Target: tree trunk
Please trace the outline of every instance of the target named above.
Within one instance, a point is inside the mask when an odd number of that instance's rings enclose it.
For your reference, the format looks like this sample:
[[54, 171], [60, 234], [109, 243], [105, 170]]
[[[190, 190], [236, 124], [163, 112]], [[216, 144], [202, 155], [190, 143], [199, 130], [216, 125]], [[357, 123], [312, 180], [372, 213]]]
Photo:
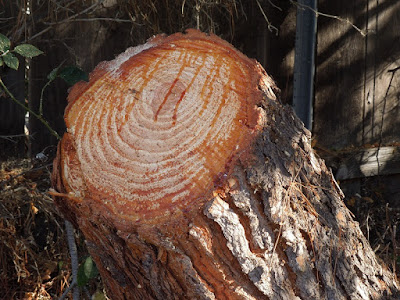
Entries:
[[187, 33], [155, 37], [144, 45], [129, 49], [112, 61], [100, 64], [91, 75], [91, 82], [77, 84], [70, 93], [65, 118], [68, 131], [60, 142], [54, 166], [53, 181], [55, 200], [63, 214], [83, 232], [90, 252], [97, 265], [111, 299], [380, 299], [398, 296], [398, 285], [392, 273], [378, 263], [373, 251], [342, 201], [343, 196], [331, 173], [310, 146], [310, 135], [289, 107], [282, 106], [276, 98], [277, 89], [271, 79], [260, 66], [217, 37], [192, 30]]

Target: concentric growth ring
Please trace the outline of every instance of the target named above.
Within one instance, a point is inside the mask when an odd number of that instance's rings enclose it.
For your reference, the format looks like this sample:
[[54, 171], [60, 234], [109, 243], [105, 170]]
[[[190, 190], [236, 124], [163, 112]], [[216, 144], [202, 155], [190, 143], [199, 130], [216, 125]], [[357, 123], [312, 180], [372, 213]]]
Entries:
[[100, 64], [91, 75], [91, 82], [77, 84], [71, 92], [65, 116], [68, 132], [63, 138], [62, 175], [65, 186], [79, 198], [97, 200], [119, 217], [137, 221], [168, 217], [176, 211], [184, 211], [205, 200], [215, 186], [223, 181], [233, 162], [249, 145], [256, 132], [258, 116], [256, 105], [263, 97], [257, 88], [259, 77], [255, 71], [256, 63], [243, 55], [226, 42], [213, 35], [206, 35], [192, 29], [185, 34], [177, 34], [170, 36], [157, 36], [141, 46], [129, 49], [112, 61]]

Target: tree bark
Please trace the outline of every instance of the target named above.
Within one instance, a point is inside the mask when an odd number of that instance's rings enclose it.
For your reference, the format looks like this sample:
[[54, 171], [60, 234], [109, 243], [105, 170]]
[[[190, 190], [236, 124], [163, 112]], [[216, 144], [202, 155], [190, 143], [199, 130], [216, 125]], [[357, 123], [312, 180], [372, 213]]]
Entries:
[[142, 46], [131, 48], [112, 61], [100, 64], [91, 75], [90, 83], [79, 83], [71, 90], [65, 116], [68, 131], [59, 144], [57, 157], [54, 163], [53, 182], [55, 200], [62, 213], [83, 232], [90, 252], [97, 265], [111, 299], [380, 299], [398, 297], [398, 284], [394, 276], [386, 267], [379, 264], [370, 246], [342, 200], [343, 196], [331, 173], [310, 146], [310, 134], [289, 107], [282, 106], [277, 98], [278, 90], [271, 79], [257, 62], [249, 59], [218, 37], [191, 30], [184, 34], [155, 37]]

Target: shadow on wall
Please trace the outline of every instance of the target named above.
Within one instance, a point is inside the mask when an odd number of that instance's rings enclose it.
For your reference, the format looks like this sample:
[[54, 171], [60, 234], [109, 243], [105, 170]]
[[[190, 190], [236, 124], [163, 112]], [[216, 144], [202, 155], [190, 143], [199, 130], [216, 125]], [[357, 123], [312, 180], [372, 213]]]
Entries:
[[323, 12], [347, 19], [359, 28], [368, 33], [365, 37], [345, 22], [319, 16], [318, 29], [318, 38], [316, 82], [314, 113], [314, 132], [318, 147], [337, 150], [352, 147], [357, 147], [368, 144], [389, 144], [400, 141], [400, 132], [394, 128], [400, 127], [399, 100], [400, 71], [397, 75], [387, 71], [400, 65], [400, 2], [392, 1], [381, 1], [378, 6], [373, 6], [365, 1], [321, 1], [319, 9]]

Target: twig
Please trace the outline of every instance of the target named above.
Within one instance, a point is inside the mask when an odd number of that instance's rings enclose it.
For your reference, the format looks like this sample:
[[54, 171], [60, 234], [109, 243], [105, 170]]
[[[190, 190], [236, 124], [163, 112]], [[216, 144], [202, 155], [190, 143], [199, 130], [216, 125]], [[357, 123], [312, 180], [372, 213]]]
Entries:
[[278, 28], [273, 25], [272, 24], [269, 20], [264, 11], [259, 1], [257, 0], [256, 1], [256, 2], [264, 18], [267, 23], [268, 27], [268, 30], [271, 32], [275, 31], [275, 35], [277, 36], [279, 32]]
[[52, 166], [52, 163], [51, 163], [38, 167], [32, 168], [28, 170], [22, 172], [18, 174], [11, 176], [6, 180], [0, 181], [0, 189], [3, 189], [7, 184], [11, 182], [18, 177], [22, 176], [33, 171], [37, 171], [38, 170], [47, 168]]
[[181, 7], [181, 14], [183, 17], [184, 13], [184, 9], [186, 0], [183, 0]]
[[64, 292], [60, 298], [57, 300], [64, 300], [72, 288], [73, 289], [76, 285], [77, 283], [73, 281], [72, 281], [70, 285], [68, 287]]
[[59, 141], [61, 138], [57, 132], [53, 129], [51, 127], [45, 119], [40, 115], [36, 113], [28, 107], [16, 99], [13, 95], [7, 88], [3, 82], [1, 78], [0, 79], [0, 85], [4, 90], [9, 97], [17, 104], [34, 116], [49, 130], [51, 134], [55, 136]]
[[347, 19], [342, 18], [338, 16], [324, 13], [322, 13], [318, 11], [307, 5], [301, 4], [292, 0], [290, 0], [290, 3], [299, 7], [303, 9], [308, 9], [312, 11], [317, 16], [315, 17], [322, 16], [338, 20], [342, 22], [344, 22], [350, 25], [364, 37], [368, 34], [366, 32], [355, 25]]
[[6, 17], [4, 18], [0, 18], [0, 21], [8, 21], [16, 18], [14, 17]]
[[389, 73], [392, 73], [388, 86], [386, 90], [385, 95], [382, 101], [383, 103], [382, 113], [380, 125], [380, 133], [378, 146], [378, 150], [376, 153], [376, 157], [378, 164], [378, 175], [380, 174], [380, 170], [379, 155], [379, 150], [381, 147], [383, 140], [383, 131], [384, 117], [386, 112], [386, 108], [387, 98], [389, 94], [389, 91], [392, 86], [392, 82], [394, 78], [396, 71], [400, 69], [400, 66], [393, 69], [388, 70]]
[[282, 8], [273, 3], [271, 0], [268, 0], [268, 1], [271, 5], [273, 7], [276, 9], [279, 9], [277, 10], [282, 11]]
[[[0, 202], [0, 205], [2, 208], [1, 212], [0, 217], [4, 219], [15, 219], [15, 218], [11, 212], [10, 214], [10, 212], [2, 202]], [[3, 213], [5, 212], [6, 214]]]
[[[52, 77], [54, 78], [50, 78], [43, 87], [41, 91], [41, 93], [39, 103], [39, 115], [43, 116], [43, 102], [44, 92], [49, 85], [53, 82], [56, 77]], [[56, 69], [56, 73], [58, 73], [60, 68], [64, 64], [66, 60], [64, 60], [51, 72], [53, 73]]]
[[397, 232], [397, 224], [394, 224], [392, 228], [392, 236], [393, 254], [393, 261], [392, 263], [393, 273], [396, 274], [396, 260], [398, 259], [397, 250], [396, 236]]
[[[65, 225], [67, 237], [68, 244], [71, 258], [71, 265], [72, 275], [73, 279], [71, 285], [72, 286], [77, 284], [78, 272], [79, 265], [78, 264], [78, 260], [77, 247], [75, 241], [74, 229], [71, 223], [67, 220], [65, 220]], [[79, 287], [75, 287], [73, 293], [73, 300], [79, 300]], [[64, 296], [65, 292], [63, 295]]]
[[101, 4], [105, 0], [99, 0], [99, 1], [95, 3], [89, 7], [80, 12], [75, 14], [70, 17], [52, 25], [46, 28], [38, 33], [27, 39], [23, 42], [25, 43], [34, 39], [52, 29], [54, 25], [58, 24], [62, 24], [68, 22], [89, 11]]
[[16, 135], [0, 135], [0, 138], [7, 140], [14, 143], [17, 143], [17, 141], [14, 141], [13, 138], [23, 137], [27, 137], [27, 135], [23, 134], [18, 134]]
[[394, 73], [395, 72], [400, 69], [400, 66], [397, 67], [393, 69], [388, 70], [388, 72]]
[[[101, 21], [113, 21], [119, 23], [135, 23], [131, 20], [126, 19], [108, 18], [102, 17], [98, 17], [96, 18], [85, 18], [87, 19], [81, 18], [77, 18], [69, 20], [67, 21], [70, 22], [84, 22]], [[47, 22], [43, 24], [47, 25], [56, 25], [61, 23], [64, 23], [64, 21], [60, 21], [62, 22], [53, 22], [49, 23]]]
[[46, 83], [42, 89], [41, 92], [39, 103], [39, 115], [43, 115], [43, 102], [44, 92], [47, 87], [51, 84], [53, 80], [51, 80], [47, 82]]

